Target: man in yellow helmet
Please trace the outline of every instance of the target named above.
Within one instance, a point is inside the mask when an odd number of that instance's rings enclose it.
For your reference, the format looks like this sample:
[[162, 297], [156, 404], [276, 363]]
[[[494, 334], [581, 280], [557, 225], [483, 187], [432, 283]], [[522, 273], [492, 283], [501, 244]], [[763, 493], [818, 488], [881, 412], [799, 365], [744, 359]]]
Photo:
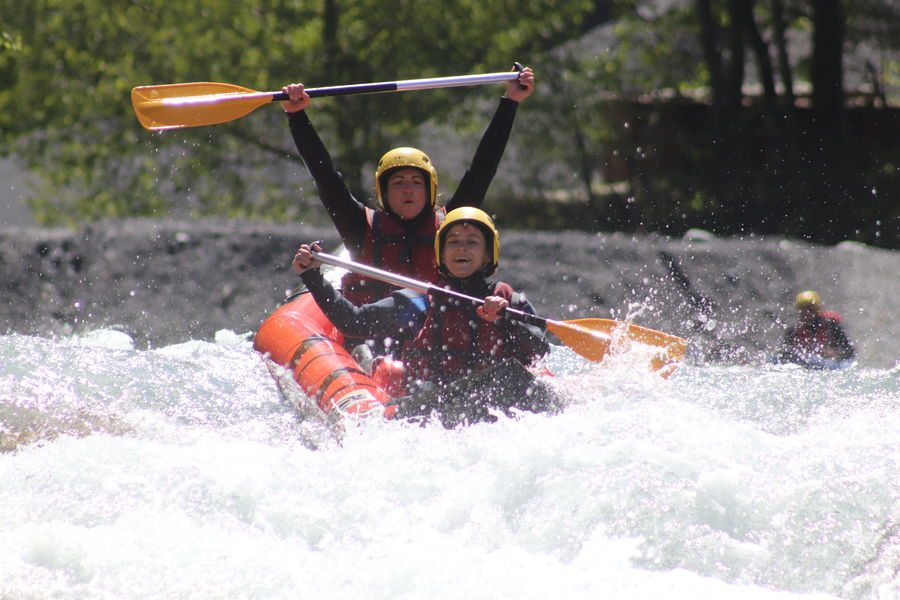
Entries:
[[848, 365], [855, 355], [855, 351], [841, 324], [841, 316], [835, 312], [822, 310], [821, 298], [817, 292], [810, 290], [799, 292], [795, 299], [795, 307], [798, 312], [798, 323], [786, 330], [783, 348], [780, 357], [783, 361], [796, 363], [812, 368], [835, 368]]
[[487, 281], [498, 267], [500, 249], [499, 234], [489, 216], [478, 208], [462, 207], [448, 213], [435, 237], [433, 248], [441, 273], [436, 285], [485, 301], [479, 306], [454, 298], [437, 295], [429, 296], [408, 290], [396, 291], [378, 302], [356, 306], [348, 301], [323, 278], [307, 244], [301, 245], [291, 263], [324, 313], [344, 335], [390, 338], [397, 349], [394, 355], [402, 360], [404, 376], [398, 395], [411, 391], [407, 386], [414, 382], [440, 388], [469, 375], [486, 371], [507, 360], [527, 366], [550, 350], [542, 328], [502, 317], [507, 305], [534, 315], [533, 308], [524, 297], [502, 282], [494, 283]]
[[[377, 210], [370, 209], [351, 194], [304, 110], [311, 101], [302, 84], [291, 84], [282, 89], [291, 99], [283, 103], [295, 144], [316, 184], [319, 195], [351, 256], [355, 260], [399, 274], [433, 282], [438, 275], [432, 256], [432, 243], [443, 213], [461, 206], [480, 206], [499, 165], [513, 125], [518, 105], [534, 91], [534, 75], [530, 67], [520, 70], [519, 79], [509, 82], [495, 114], [483, 136], [471, 164], [445, 208], [438, 207], [438, 174], [429, 156], [417, 148], [403, 147], [392, 149], [380, 159], [375, 174], [375, 202]], [[392, 289], [391, 285], [351, 273], [346, 276], [342, 286], [346, 298], [358, 305], [385, 297]]]

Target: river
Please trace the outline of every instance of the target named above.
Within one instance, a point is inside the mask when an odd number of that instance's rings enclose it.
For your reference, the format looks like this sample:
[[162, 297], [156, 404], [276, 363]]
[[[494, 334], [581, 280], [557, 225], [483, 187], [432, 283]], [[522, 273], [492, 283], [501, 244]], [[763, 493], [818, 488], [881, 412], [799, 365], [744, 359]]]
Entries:
[[220, 329], [213, 338], [144, 349], [119, 330], [103, 329], [52, 338], [17, 334], [0, 336], [0, 390], [4, 452], [0, 456], [0, 596], [5, 599], [358, 598], [596, 598], [637, 599], [900, 598], [900, 366], [813, 373], [796, 367], [685, 364], [668, 380], [646, 373], [627, 354], [597, 365], [556, 346], [547, 360], [554, 386], [567, 400], [562, 412], [552, 415], [525, 414], [454, 430], [373, 419], [348, 424], [339, 436], [320, 419], [302, 417], [296, 406], [300, 391], [277, 381], [247, 334]]

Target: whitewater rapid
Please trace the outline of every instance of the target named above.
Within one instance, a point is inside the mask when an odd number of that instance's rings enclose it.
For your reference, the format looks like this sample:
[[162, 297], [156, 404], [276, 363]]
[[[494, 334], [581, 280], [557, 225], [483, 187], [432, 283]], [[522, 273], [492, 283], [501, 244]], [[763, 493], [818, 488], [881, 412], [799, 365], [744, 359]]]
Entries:
[[685, 365], [668, 380], [644, 372], [626, 357], [596, 366], [556, 347], [547, 362], [568, 405], [557, 415], [524, 414], [455, 430], [370, 419], [336, 433], [326, 422], [297, 410], [298, 389], [274, 378], [272, 368], [252, 347], [250, 335], [220, 330], [213, 341], [198, 340], [142, 351], [122, 332], [105, 330], [75, 337], [0, 336], [0, 483], [0, 595], [3, 599], [196, 598], [419, 598], [730, 598], [900, 598], [900, 368], [813, 372], [791, 367]]

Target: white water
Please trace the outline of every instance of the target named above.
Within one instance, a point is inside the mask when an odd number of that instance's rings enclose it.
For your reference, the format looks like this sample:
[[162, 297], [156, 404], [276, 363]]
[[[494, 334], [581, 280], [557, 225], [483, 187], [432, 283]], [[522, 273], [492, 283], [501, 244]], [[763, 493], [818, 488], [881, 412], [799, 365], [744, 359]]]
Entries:
[[377, 420], [350, 427], [339, 444], [321, 421], [301, 420], [246, 337], [220, 331], [215, 343], [196, 341], [153, 350], [136, 350], [126, 335], [106, 330], [76, 339], [0, 336], [0, 406], [4, 451], [0, 456], [0, 591], [2, 599], [275, 598], [383, 599], [460, 598], [690, 598], [900, 598], [900, 369], [811, 372], [789, 368], [685, 366], [666, 382], [626, 364], [592, 365], [561, 349], [550, 356], [556, 386], [571, 399], [561, 415], [525, 415], [453, 431]]

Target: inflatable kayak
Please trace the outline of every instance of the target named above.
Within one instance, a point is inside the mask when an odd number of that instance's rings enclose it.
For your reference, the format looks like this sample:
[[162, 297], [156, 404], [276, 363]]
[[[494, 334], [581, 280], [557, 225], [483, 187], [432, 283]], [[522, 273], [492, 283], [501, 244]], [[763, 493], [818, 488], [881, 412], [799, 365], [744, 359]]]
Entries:
[[[406, 386], [400, 364], [390, 359], [375, 358], [372, 370], [364, 369], [345, 348], [343, 335], [320, 310], [311, 294], [302, 289], [266, 319], [256, 333], [254, 348], [288, 370], [300, 387], [328, 418], [380, 410], [388, 418], [428, 418], [437, 415], [445, 426], [494, 419], [497, 410], [510, 414], [516, 410], [543, 412], [557, 409], [560, 404], [541, 374], [536, 374], [514, 360], [503, 361], [489, 369], [440, 388]], [[649, 370], [667, 378], [684, 357], [687, 342], [679, 337], [628, 323], [592, 318], [558, 321], [508, 308], [505, 314], [520, 321], [543, 326], [576, 353], [594, 362], [601, 362], [616, 343], [625, 347], [634, 342], [654, 349], [648, 360]], [[325, 265], [358, 272], [395, 285], [430, 294], [442, 294], [477, 304], [483, 300], [317, 251], [313, 256]], [[326, 279], [341, 271], [326, 271]]]
[[357, 362], [343, 346], [343, 336], [321, 311], [310, 293], [301, 293], [275, 310], [259, 327], [254, 340], [254, 348], [282, 367], [286, 368], [307, 396], [315, 401], [320, 409], [329, 417], [339, 414], [358, 414], [382, 409], [386, 417], [391, 418], [397, 411], [392, 399]]
[[513, 410], [543, 412], [557, 409], [561, 405], [547, 383], [516, 361], [505, 361], [486, 371], [458, 381], [442, 389], [418, 388], [414, 390], [404, 390], [396, 364], [389, 360], [377, 361], [371, 376], [345, 348], [343, 335], [320, 310], [311, 294], [303, 292], [281, 305], [259, 327], [254, 340], [254, 348], [288, 371], [307, 397], [313, 400], [330, 421], [336, 421], [345, 416], [381, 411], [386, 418], [427, 419], [434, 415], [448, 428], [459, 424], [495, 420], [494, 412], [498, 410], [510, 415]]

